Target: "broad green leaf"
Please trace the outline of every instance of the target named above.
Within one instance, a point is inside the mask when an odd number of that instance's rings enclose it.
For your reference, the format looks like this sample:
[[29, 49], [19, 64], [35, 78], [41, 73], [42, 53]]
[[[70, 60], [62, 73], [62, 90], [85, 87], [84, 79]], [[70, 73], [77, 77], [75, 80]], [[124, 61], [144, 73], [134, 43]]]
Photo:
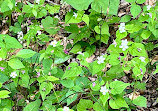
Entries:
[[80, 44], [78, 44], [74, 45], [74, 46], [71, 50], [70, 52], [72, 53], [76, 53], [80, 51], [82, 51], [81, 46]]
[[67, 4], [68, 3], [69, 4], [74, 8], [78, 10], [87, 10], [89, 5], [90, 5], [93, 0], [65, 0]]
[[124, 15], [123, 17], [122, 15], [120, 22], [127, 22], [131, 20], [131, 16], [129, 15]]
[[46, 18], [41, 21], [44, 28], [48, 33], [52, 34], [56, 34], [57, 32], [58, 30], [59, 32], [59, 28], [56, 26], [58, 23], [58, 19], [57, 18], [53, 18], [49, 16], [46, 17]]
[[[75, 12], [71, 12], [73, 11], [69, 12], [68, 12], [65, 17], [65, 20], [66, 24], [69, 23], [78, 23], [82, 21], [82, 18], [84, 14], [84, 11], [77, 11], [77, 13]], [[77, 14], [77, 17], [74, 16], [75, 13]]]
[[91, 100], [81, 99], [79, 103], [77, 105], [77, 111], [86, 111], [84, 110], [89, 109], [93, 107], [93, 102]]
[[106, 95], [101, 94], [100, 97], [101, 102], [102, 101], [104, 107], [106, 103], [109, 98], [109, 93], [106, 93]]
[[33, 51], [29, 49], [22, 49], [24, 50], [20, 50], [16, 55], [16, 57], [25, 58], [29, 58], [33, 56], [36, 52]]
[[49, 58], [48, 59], [44, 59], [43, 62], [44, 74], [48, 74], [50, 72], [52, 64], [53, 64], [53, 60]]
[[103, 111], [102, 107], [100, 106], [102, 105], [97, 102], [95, 102], [93, 106], [93, 109], [96, 111]]
[[[131, 47], [129, 49], [130, 54], [133, 56], [139, 56], [148, 57], [147, 53], [143, 44], [139, 43], [133, 43]], [[138, 49], [139, 47], [141, 50], [140, 52]]]
[[141, 7], [138, 5], [131, 5], [130, 11], [134, 18], [135, 18], [139, 15], [141, 11]]
[[68, 56], [60, 58], [55, 58], [54, 63], [54, 64], [58, 64], [63, 63], [69, 59], [70, 59], [71, 56], [68, 55]]
[[109, 5], [109, 0], [94, 0], [91, 5], [92, 9], [96, 11], [97, 12], [102, 13], [100, 12], [104, 13], [107, 13], [107, 9]]
[[121, 94], [126, 87], [130, 85], [129, 83], [125, 83], [121, 81], [114, 81], [110, 83], [111, 92], [113, 95], [120, 94]]
[[0, 107], [0, 111], [11, 111], [13, 106], [14, 106], [14, 102], [12, 100], [8, 99], [0, 99], [1, 100]]
[[48, 11], [50, 14], [59, 13], [60, 7], [60, 5], [53, 5], [53, 6], [46, 4], [46, 7]]
[[89, 25], [89, 16], [85, 14], [84, 14], [82, 18], [82, 19], [87, 25], [88, 27]]
[[53, 81], [51, 82], [56, 81], [60, 79], [53, 76], [47, 76], [47, 80], [51, 81]]
[[109, 27], [107, 23], [102, 23], [104, 24], [100, 27], [101, 26], [95, 26], [94, 31], [95, 29], [96, 33], [101, 34], [99, 33], [104, 34], [110, 35], [109, 32]]
[[0, 36], [4, 36], [4, 40], [6, 44], [6, 47], [9, 48], [22, 48], [22, 45], [14, 38], [7, 35], [3, 35], [1, 34]]
[[40, 110], [45, 111], [55, 111], [56, 109], [55, 105], [52, 105], [52, 101], [50, 100], [45, 100], [44, 102], [43, 100], [42, 107], [41, 105]]
[[71, 88], [75, 85], [74, 84], [73, 80], [69, 79], [67, 80], [61, 80], [60, 83], [67, 88]]
[[20, 75], [21, 79], [19, 81], [20, 86], [27, 88], [30, 88], [29, 82], [30, 84], [30, 78], [28, 74], [22, 74]]
[[158, 66], [157, 64], [156, 69], [153, 74], [154, 74], [158, 73]]
[[124, 0], [130, 3], [135, 3], [136, 0]]
[[8, 61], [8, 65], [13, 69], [18, 69], [25, 68], [25, 67], [22, 62], [18, 59], [16, 58], [14, 58]]
[[142, 4], [147, 0], [137, 0], [136, 3], [141, 4]]
[[77, 99], [78, 95], [79, 94], [75, 93], [75, 91], [69, 91], [66, 93], [66, 97], [68, 97], [67, 100], [67, 105], [69, 105], [74, 101]]
[[94, 75], [98, 73], [104, 68], [106, 64], [105, 63], [99, 64], [98, 65], [97, 61], [92, 62], [94, 63], [90, 63], [89, 69], [92, 74], [93, 75]]
[[109, 37], [108, 35], [104, 34], [101, 35], [99, 34], [97, 35], [96, 36], [96, 40], [100, 40], [100, 36], [101, 36], [101, 42], [105, 43], [106, 45], [108, 43]]
[[41, 100], [37, 99], [36, 101], [32, 102], [31, 102], [25, 107], [24, 107], [23, 111], [39, 111], [40, 103], [41, 105]]
[[2, 98], [6, 98], [10, 96], [8, 94], [12, 93], [6, 90], [1, 90], [0, 93], [0, 100]]
[[127, 32], [120, 33], [118, 29], [116, 32], [116, 35], [117, 39], [121, 40], [122, 39], [126, 37], [127, 36]]
[[137, 98], [133, 100], [133, 104], [134, 104], [141, 107], [147, 107], [147, 99], [146, 98], [142, 96], [138, 96]]
[[[120, 2], [120, 0], [110, 0], [109, 10], [109, 14], [113, 15], [117, 15]], [[106, 2], [107, 2], [107, 1], [106, 0]]]
[[42, 97], [43, 102], [44, 101], [47, 94], [49, 94], [51, 90], [53, 87], [52, 83], [50, 82], [43, 82], [42, 84], [41, 82], [40, 89], [40, 93]]
[[110, 98], [109, 104], [112, 109], [121, 109], [119, 108], [124, 107], [128, 108], [128, 106], [125, 100], [124, 99], [124, 98], [117, 97], [115, 100], [111, 99]]
[[8, 76], [4, 74], [3, 75], [0, 71], [0, 79], [1, 77], [0, 82], [3, 83], [9, 80]]
[[75, 77], [79, 75], [82, 71], [82, 68], [80, 66], [77, 66], [73, 67], [69, 69], [66, 70], [62, 78], [62, 79], [70, 77]]
[[141, 37], [144, 39], [148, 39], [150, 37], [151, 33], [151, 32], [147, 30], [143, 30], [141, 34]]

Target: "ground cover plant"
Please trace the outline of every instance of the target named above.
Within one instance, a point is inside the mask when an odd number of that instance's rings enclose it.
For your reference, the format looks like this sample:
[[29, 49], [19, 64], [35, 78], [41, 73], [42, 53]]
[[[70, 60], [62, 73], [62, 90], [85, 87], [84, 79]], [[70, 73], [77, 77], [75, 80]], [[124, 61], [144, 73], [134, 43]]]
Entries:
[[145, 0], [62, 0], [0, 0], [0, 28], [1, 32], [0, 37], [0, 111], [79, 111], [110, 111], [117, 110], [122, 111], [143, 110], [156, 111], [158, 103], [157, 83], [158, 65], [158, 2], [154, 1], [151, 5]]

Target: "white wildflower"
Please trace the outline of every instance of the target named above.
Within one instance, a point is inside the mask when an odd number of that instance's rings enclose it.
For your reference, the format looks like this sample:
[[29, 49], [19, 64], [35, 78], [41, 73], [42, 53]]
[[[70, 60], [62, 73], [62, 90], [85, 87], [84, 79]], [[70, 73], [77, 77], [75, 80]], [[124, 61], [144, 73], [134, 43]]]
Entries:
[[102, 86], [100, 90], [100, 93], [101, 91], [103, 95], [107, 95], [106, 94], [109, 90], [105, 87], [107, 86]]
[[78, 15], [78, 14], [74, 12], [73, 11], [73, 15], [76, 19]]
[[145, 57], [139, 57], [139, 59], [143, 62], [145, 62]]
[[21, 31], [17, 33], [18, 35], [17, 36], [18, 40], [22, 45], [23, 41], [23, 32]]
[[119, 29], [120, 33], [126, 32], [125, 29], [125, 23], [120, 23], [120, 25]]
[[40, 2], [40, 0], [36, 0], [36, 3], [39, 4]]
[[128, 44], [128, 43], [127, 39], [123, 40], [122, 41], [121, 46], [118, 47], [122, 48], [122, 51], [124, 51], [129, 48], [127, 44]]
[[37, 31], [37, 34], [40, 35], [41, 35], [42, 32], [41, 31]]
[[65, 106], [64, 105], [63, 111], [70, 111], [69, 107]]
[[76, 53], [82, 55], [84, 56], [84, 52], [83, 54], [80, 50], [79, 52]]
[[153, 6], [149, 5], [147, 6], [147, 10], [151, 10], [149, 9]]
[[147, 16], [148, 14], [151, 19], [152, 17], [152, 13], [147, 13]]
[[10, 77], [15, 78], [16, 78], [17, 74], [16, 72], [11, 72]]
[[56, 47], [57, 41], [55, 40], [51, 42], [50, 45], [53, 45], [53, 47]]
[[114, 39], [112, 44], [116, 47], [117, 45], [116, 41]]
[[97, 63], [99, 64], [104, 63], [105, 58], [102, 56], [98, 57], [97, 56], [98, 62]]

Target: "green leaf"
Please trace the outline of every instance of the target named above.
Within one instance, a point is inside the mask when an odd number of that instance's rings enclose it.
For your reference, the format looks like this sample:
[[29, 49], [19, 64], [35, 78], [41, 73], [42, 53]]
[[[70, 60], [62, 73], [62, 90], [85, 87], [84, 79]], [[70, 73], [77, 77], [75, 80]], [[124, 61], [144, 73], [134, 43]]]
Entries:
[[32, 102], [31, 102], [25, 107], [24, 107], [23, 111], [39, 111], [40, 103], [41, 105], [41, 100], [37, 99], [36, 101]]
[[84, 14], [82, 18], [82, 19], [87, 25], [88, 27], [89, 25], [89, 16]]
[[121, 94], [126, 87], [130, 85], [129, 83], [125, 83], [121, 81], [114, 81], [110, 83], [110, 87], [111, 89], [112, 87], [111, 92], [113, 95], [120, 94]]
[[[113, 15], [117, 15], [120, 2], [120, 0], [110, 0], [109, 10], [109, 14]], [[106, 0], [106, 2], [107, 2], [107, 1]]]
[[59, 64], [64, 62], [68, 60], [68, 58], [69, 60], [71, 56], [68, 55], [68, 56], [60, 58], [55, 58], [54, 63], [55, 64]]
[[69, 12], [66, 14], [65, 20], [66, 24], [71, 23], [78, 23], [82, 21], [82, 18], [84, 14], [84, 11], [77, 11], [76, 15], [77, 13], [77, 17], [73, 16], [75, 12], [71, 12], [73, 11]]
[[137, 0], [136, 3], [141, 4], [142, 4], [147, 0]]
[[81, 47], [81, 45], [79, 44], [78, 44], [74, 45], [74, 46], [71, 50], [70, 52], [72, 53], [76, 53], [82, 50]]
[[3, 83], [9, 80], [8, 75], [7, 77], [4, 73], [3, 75], [0, 71], [0, 76], [1, 80], [0, 78], [0, 83]]
[[67, 100], [67, 105], [69, 105], [74, 101], [77, 99], [78, 95], [79, 94], [75, 93], [75, 91], [69, 91], [66, 93], [66, 97], [68, 97]]
[[135, 18], [139, 15], [141, 11], [141, 7], [138, 5], [131, 5], [130, 11], [134, 18]]
[[37, 17], [37, 12], [34, 8], [32, 11], [32, 12], [35, 17]]
[[48, 59], [44, 59], [43, 62], [44, 74], [48, 74], [51, 69], [52, 63], [53, 65], [53, 60], [49, 58]]
[[[144, 57], [148, 57], [148, 55], [143, 44], [139, 43], [133, 43], [131, 47], [129, 49], [130, 54], [133, 56], [142, 56], [143, 54]], [[138, 51], [138, 48], [142, 49], [140, 50], [142, 51]]]
[[147, 107], [147, 99], [146, 98], [142, 96], [138, 96], [137, 98], [133, 100], [133, 104], [134, 104], [141, 107]]
[[71, 88], [75, 85], [74, 84], [73, 80], [69, 79], [67, 80], [61, 80], [60, 83], [67, 88]]
[[109, 0], [93, 0], [92, 4], [91, 5], [92, 9], [96, 11], [97, 12], [101, 13], [101, 12], [106, 14], [107, 13], [107, 9], [109, 5]]
[[8, 99], [0, 99], [1, 100], [0, 107], [0, 111], [11, 111], [13, 106], [14, 106], [14, 102], [12, 100]]
[[59, 32], [59, 28], [56, 26], [58, 23], [58, 19], [50, 17], [51, 16], [47, 16], [46, 18], [41, 21], [44, 28], [48, 33], [52, 34], [56, 34], [57, 32], [58, 30]]
[[45, 100], [44, 102], [43, 100], [42, 107], [41, 105], [40, 110], [45, 111], [55, 111], [56, 110], [55, 106], [52, 105], [52, 101], [50, 100]]
[[124, 0], [130, 3], [135, 3], [136, 0]]
[[6, 98], [10, 96], [8, 94], [12, 93], [6, 90], [1, 90], [0, 93], [0, 100], [2, 98]]
[[89, 5], [90, 5], [93, 0], [65, 0], [66, 2], [67, 3], [71, 5], [71, 6], [77, 10], [87, 10]]
[[151, 32], [147, 30], [143, 30], [141, 34], [141, 37], [144, 39], [148, 39], [150, 37], [151, 33]]
[[18, 69], [25, 68], [25, 67], [19, 59], [15, 58], [12, 59], [8, 61], [8, 65], [13, 69]]
[[5, 35], [1, 34], [0, 36], [4, 36], [4, 40], [6, 44], [6, 47], [9, 48], [22, 48], [22, 45], [14, 38], [7, 35]]
[[24, 50], [20, 50], [16, 55], [16, 57], [25, 58], [29, 58], [33, 56], [36, 52], [33, 51], [29, 49], [22, 49]]
[[43, 82], [40, 86], [40, 93], [42, 97], [43, 102], [44, 101], [47, 94], [49, 94], [51, 90], [53, 87], [52, 83], [50, 82]]
[[128, 106], [124, 99], [125, 98], [117, 97], [115, 100], [111, 99], [110, 98], [109, 104], [112, 109], [118, 109], [122, 107], [124, 107], [128, 108]]
[[89, 109], [93, 107], [93, 102], [91, 100], [81, 99], [79, 103], [77, 105], [77, 111], [84, 111], [88, 108]]
[[51, 82], [56, 81], [60, 79], [53, 76], [47, 76], [47, 80], [51, 81], [53, 81]]
[[102, 23], [104, 24], [100, 27], [101, 26], [95, 26], [94, 31], [95, 29], [96, 33], [100, 34], [101, 31], [101, 34], [105, 34], [110, 35], [109, 32], [109, 27], [107, 23]]
[[120, 22], [127, 22], [131, 20], [131, 16], [129, 15], [125, 15], [122, 17], [121, 18]]
[[102, 107], [100, 106], [102, 105], [97, 102], [95, 102], [93, 106], [93, 109], [96, 111], [103, 111]]
[[21, 24], [18, 22], [17, 22], [13, 25], [15, 26], [11, 26], [10, 25], [9, 30], [15, 32], [13, 33], [17, 33], [21, 31]]
[[73, 67], [69, 69], [66, 70], [62, 78], [62, 79], [70, 77], [75, 77], [79, 75], [82, 71], [82, 68], [80, 66], [77, 66]]
[[59, 13], [60, 7], [60, 5], [55, 5], [51, 6], [47, 4], [46, 3], [46, 7], [48, 11], [50, 14]]
[[120, 33], [118, 29], [116, 32], [116, 35], [117, 39], [121, 40], [122, 39], [126, 37], [127, 36], [127, 32]]
[[153, 74], [154, 74], [158, 73], [158, 66], [157, 64], [156, 69]]
[[100, 97], [101, 102], [102, 101], [104, 107], [106, 103], [109, 98], [109, 93], [106, 93], [106, 95], [101, 94]]

